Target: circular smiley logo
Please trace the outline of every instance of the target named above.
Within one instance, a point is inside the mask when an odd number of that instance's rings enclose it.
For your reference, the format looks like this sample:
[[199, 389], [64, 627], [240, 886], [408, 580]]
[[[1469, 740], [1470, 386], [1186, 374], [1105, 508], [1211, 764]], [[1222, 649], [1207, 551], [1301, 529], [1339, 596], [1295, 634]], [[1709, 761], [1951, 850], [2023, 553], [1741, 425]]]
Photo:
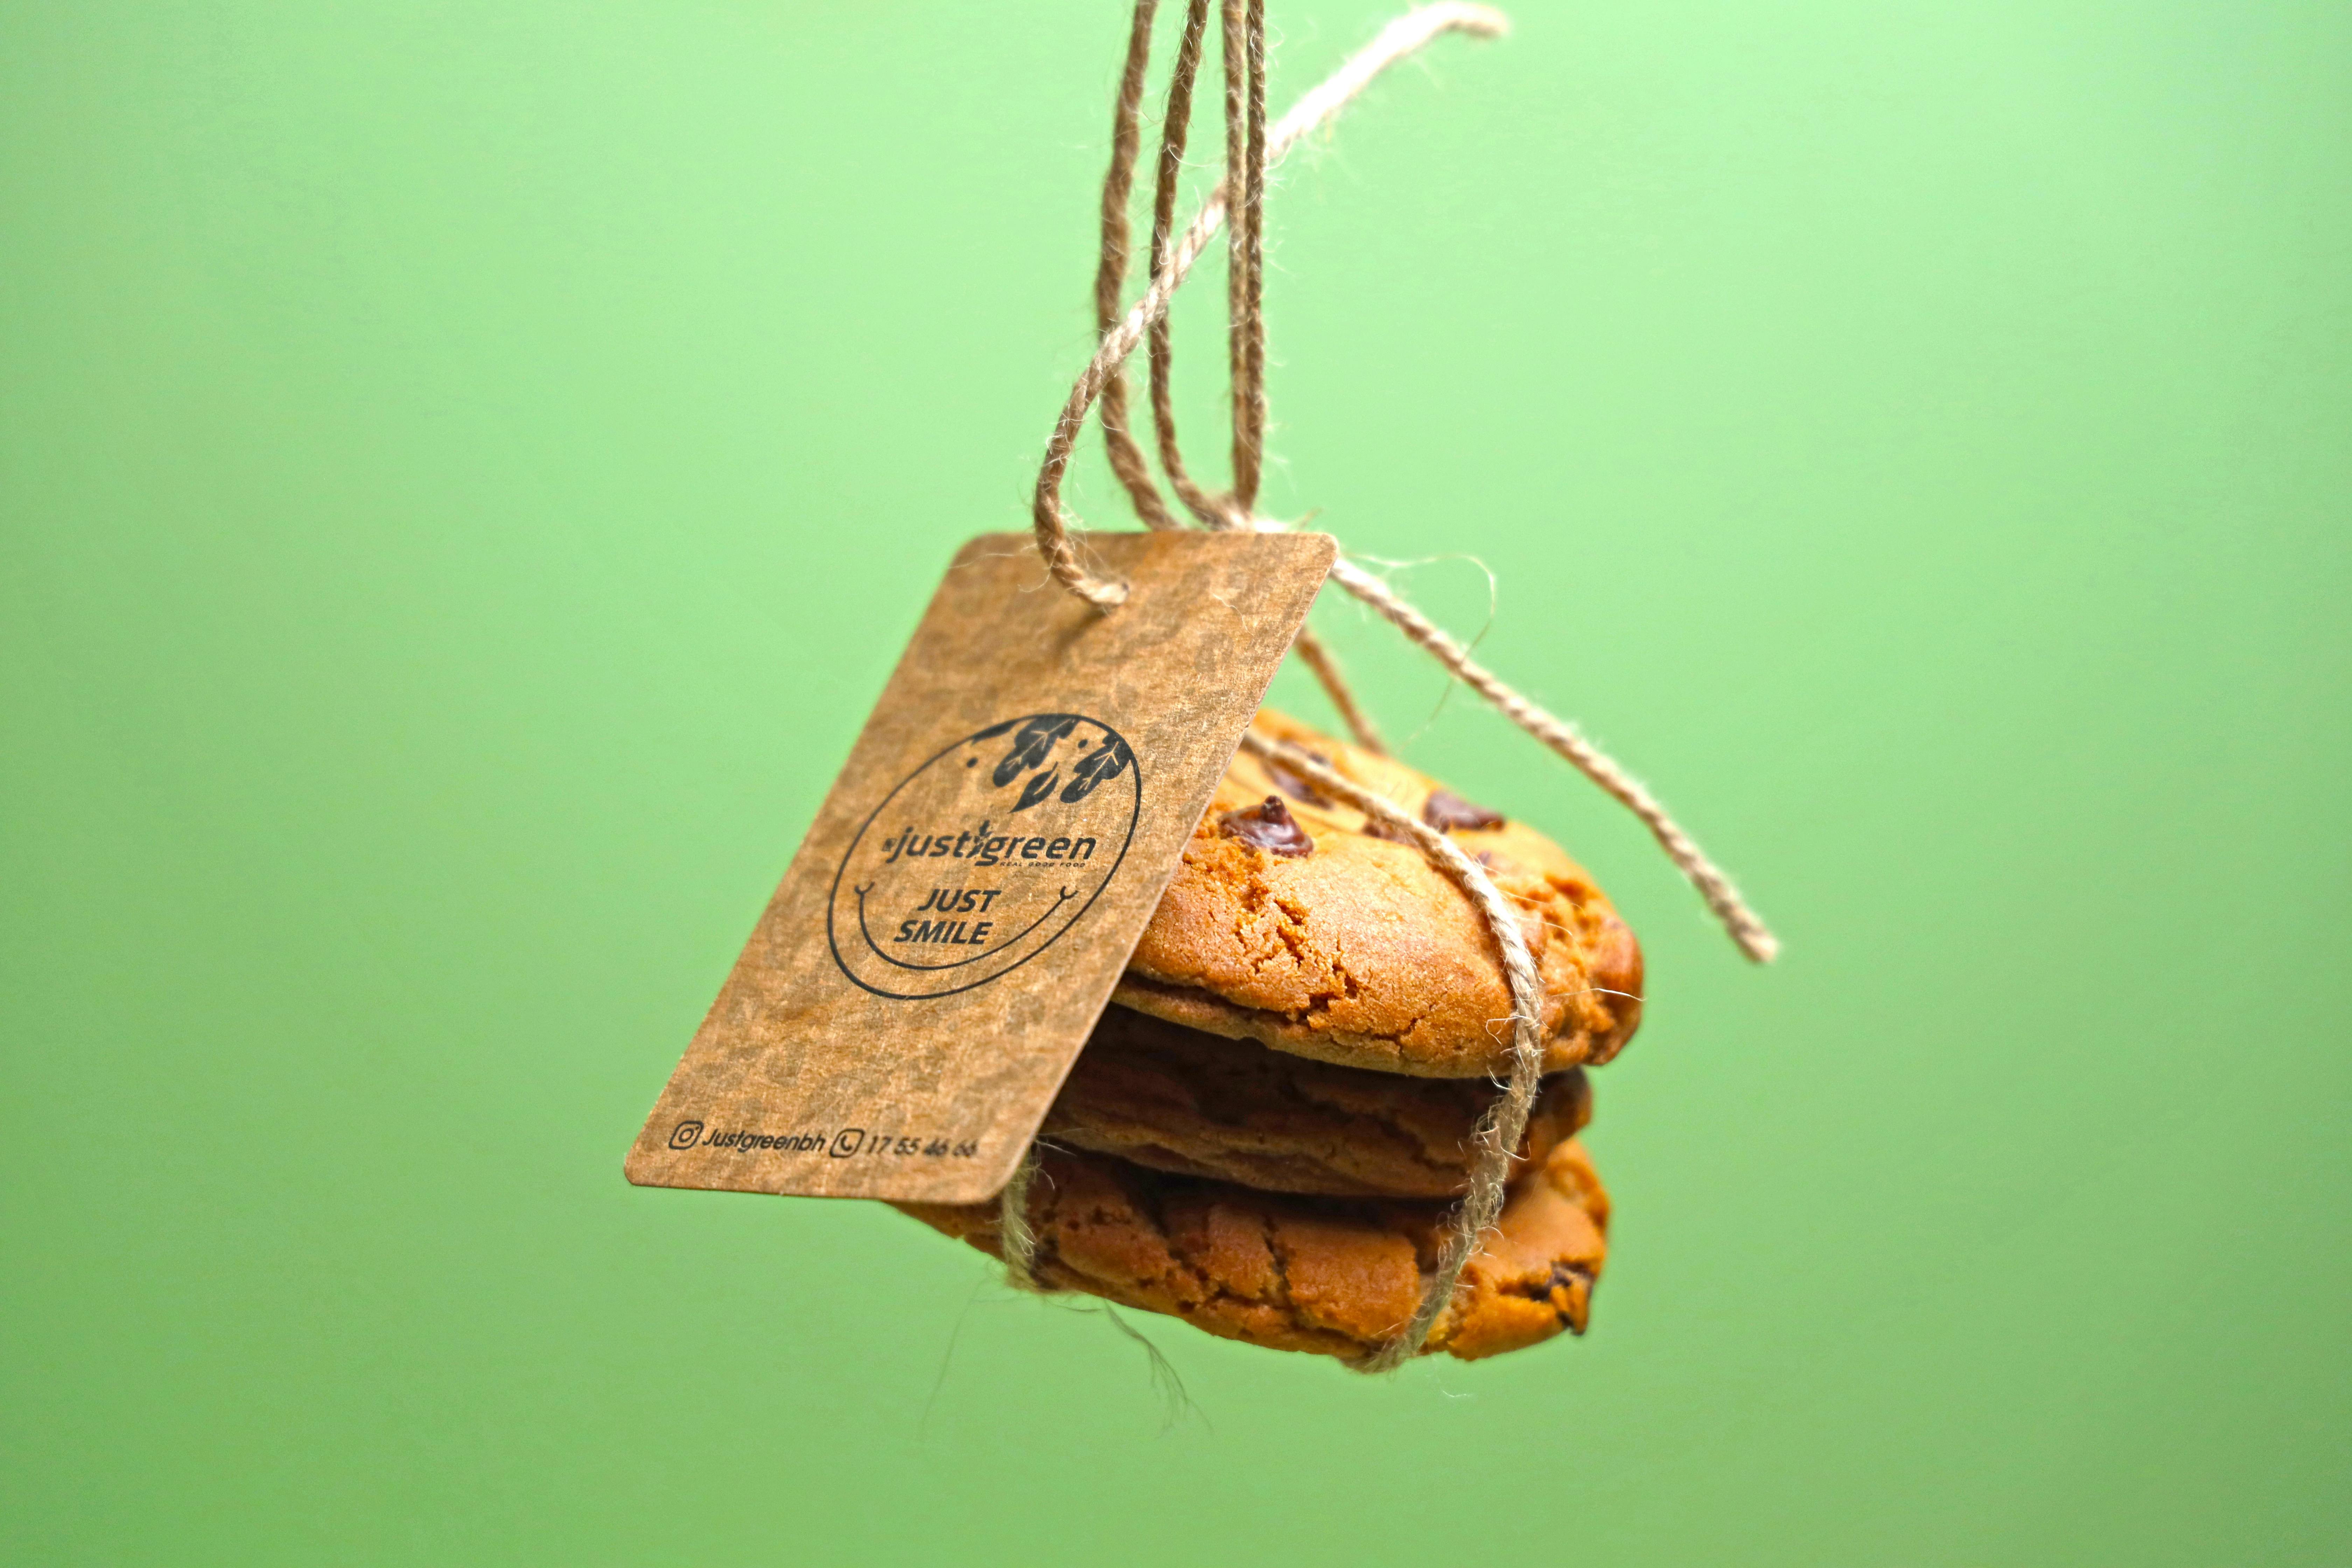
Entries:
[[1143, 785], [1139, 763], [1123, 737], [1098, 720], [1071, 713], [1038, 713], [995, 723], [943, 748], [898, 784], [862, 824], [835, 872], [827, 911], [828, 934], [835, 962], [851, 981], [881, 996], [919, 999], [958, 994], [995, 980], [1048, 948], [1083, 917], [1123, 862], [1139, 811]]

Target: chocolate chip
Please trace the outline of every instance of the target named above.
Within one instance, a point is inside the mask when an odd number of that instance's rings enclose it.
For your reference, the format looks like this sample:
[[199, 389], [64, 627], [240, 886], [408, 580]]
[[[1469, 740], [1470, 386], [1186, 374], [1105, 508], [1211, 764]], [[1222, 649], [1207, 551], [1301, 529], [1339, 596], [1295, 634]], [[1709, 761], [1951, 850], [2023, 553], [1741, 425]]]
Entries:
[[1446, 790], [1437, 789], [1428, 797], [1422, 814], [1423, 821], [1441, 831], [1493, 829], [1506, 826], [1507, 819], [1499, 814], [1465, 799]]
[[[1277, 762], [1266, 759], [1263, 764], [1271, 781], [1285, 794], [1306, 804], [1318, 807], [1329, 807], [1333, 803], [1310, 782]], [[1312, 751], [1303, 753], [1318, 763], [1327, 767], [1331, 766], [1331, 758]]]
[[1219, 820], [1223, 832], [1279, 856], [1299, 858], [1312, 853], [1314, 841], [1294, 819], [1279, 795], [1269, 795], [1257, 806], [1224, 813]]
[[1591, 1269], [1578, 1265], [1563, 1263], [1554, 1263], [1549, 1282], [1550, 1289], [1569, 1291], [1572, 1296], [1579, 1285], [1590, 1291], [1595, 1281], [1595, 1277]]
[[1368, 816], [1360, 832], [1365, 837], [1410, 845], [1417, 845], [1418, 841], [1407, 828], [1400, 825], [1391, 825], [1379, 818]]
[[1530, 1300], [1550, 1306], [1575, 1333], [1583, 1331], [1577, 1322], [1580, 1306], [1589, 1300], [1597, 1279], [1592, 1270], [1574, 1263], [1554, 1262], [1548, 1278], [1539, 1279], [1519, 1279], [1506, 1289]]

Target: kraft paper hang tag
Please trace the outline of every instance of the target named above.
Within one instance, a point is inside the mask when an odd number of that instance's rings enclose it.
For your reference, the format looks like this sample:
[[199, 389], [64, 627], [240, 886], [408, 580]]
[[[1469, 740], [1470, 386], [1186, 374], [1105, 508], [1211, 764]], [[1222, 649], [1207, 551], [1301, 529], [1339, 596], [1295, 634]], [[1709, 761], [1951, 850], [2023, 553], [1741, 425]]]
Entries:
[[799, 851], [625, 1163], [629, 1181], [647, 1185], [940, 1202], [979, 1202], [1003, 1187], [1089, 1033], [1337, 553], [1327, 534], [1160, 531], [1086, 536], [1090, 556], [1130, 590], [1124, 605], [1100, 613], [1051, 583], [1026, 535], [982, 535], [960, 551]]

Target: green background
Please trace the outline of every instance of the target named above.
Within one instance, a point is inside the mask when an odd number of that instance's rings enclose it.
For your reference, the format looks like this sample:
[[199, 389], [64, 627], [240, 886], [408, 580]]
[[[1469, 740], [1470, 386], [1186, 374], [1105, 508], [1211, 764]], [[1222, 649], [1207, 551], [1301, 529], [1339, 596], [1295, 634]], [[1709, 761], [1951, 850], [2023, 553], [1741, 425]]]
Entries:
[[[2352, 1161], [2346, 1137], [2352, 550], [2352, 11], [2329, 1], [1528, 4], [1506, 43], [1443, 42], [1285, 168], [1273, 200], [1274, 512], [1316, 518], [1465, 633], [1505, 671], [1616, 748], [1737, 872], [1788, 942], [1776, 969], [1739, 962], [1633, 824], [1349, 605], [1318, 613], [1418, 762], [1556, 834], [1593, 866], [1646, 939], [1654, 1002], [1636, 1048], [1600, 1077], [1595, 1152], [1621, 1206], [1590, 1337], [1379, 1383], [1140, 1318], [1186, 1386], [1171, 1423], [1142, 1354], [1100, 1317], [1009, 1296], [972, 1254], [878, 1206], [631, 1190], [620, 1158], [788, 858], [956, 542], [1014, 526], [1055, 406], [1087, 353], [1092, 211], [1124, 18], [1119, 4], [74, 2], [0, 9], [1, 1024], [0, 1556], [27, 1563], [1591, 1562], [1640, 1563], [2339, 1563], [2352, 1559]], [[1389, 13], [1371, 0], [1276, 0], [1276, 103], [1319, 78]], [[1218, 471], [1220, 273], [1209, 268], [1180, 310], [1185, 402], [1201, 468]], [[1124, 527], [1091, 441], [1076, 505]]]

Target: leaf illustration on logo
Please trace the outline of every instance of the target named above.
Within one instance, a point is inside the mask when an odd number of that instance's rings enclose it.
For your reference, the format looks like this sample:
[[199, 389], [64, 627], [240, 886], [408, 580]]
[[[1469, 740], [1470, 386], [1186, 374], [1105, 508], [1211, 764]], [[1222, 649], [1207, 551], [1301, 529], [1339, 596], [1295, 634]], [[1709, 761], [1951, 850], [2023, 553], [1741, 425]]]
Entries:
[[1058, 781], [1058, 767], [1052, 768], [1032, 779], [1024, 790], [1013, 810], [1016, 813], [1025, 810], [1047, 798], [1052, 793]]
[[996, 765], [991, 777], [998, 787], [1008, 784], [1022, 772], [1043, 764], [1055, 743], [1075, 729], [1079, 716], [1069, 714], [1035, 715], [1023, 722], [1015, 735], [1013, 750]]
[[1060, 796], [1064, 803], [1072, 804], [1082, 800], [1101, 784], [1118, 776], [1134, 761], [1125, 742], [1114, 740], [1080, 761], [1074, 770], [1074, 776]]

